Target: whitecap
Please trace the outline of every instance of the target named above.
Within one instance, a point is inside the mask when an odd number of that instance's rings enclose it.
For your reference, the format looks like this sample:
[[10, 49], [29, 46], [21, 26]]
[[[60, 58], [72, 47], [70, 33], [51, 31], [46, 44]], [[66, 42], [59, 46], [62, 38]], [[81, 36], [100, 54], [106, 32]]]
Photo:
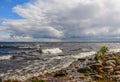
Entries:
[[12, 55], [9, 55], [5, 56], [0, 56], [0, 60], [8, 60], [12, 58]]
[[120, 52], [120, 49], [111, 49], [107, 52], [110, 53], [115, 53]]
[[93, 51], [89, 51], [91, 52], [84, 52], [73, 55], [71, 56], [74, 58], [82, 58], [89, 57], [95, 54], [97, 52]]
[[42, 51], [43, 53], [52, 54], [62, 53], [62, 50], [59, 48], [54, 48], [50, 49], [43, 49]]

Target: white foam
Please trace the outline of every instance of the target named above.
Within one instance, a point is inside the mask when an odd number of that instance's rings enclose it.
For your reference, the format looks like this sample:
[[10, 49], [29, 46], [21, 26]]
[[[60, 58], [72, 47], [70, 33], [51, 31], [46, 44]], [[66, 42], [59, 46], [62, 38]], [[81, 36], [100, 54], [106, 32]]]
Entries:
[[89, 51], [91, 52], [84, 52], [73, 55], [71, 56], [74, 58], [82, 58], [89, 57], [95, 54], [97, 52], [93, 51]]
[[120, 52], [120, 49], [111, 49], [107, 52], [110, 53], [115, 53]]
[[43, 53], [52, 54], [62, 53], [62, 50], [59, 48], [54, 48], [50, 49], [43, 49], [42, 51]]
[[0, 60], [7, 60], [11, 59], [12, 55], [9, 55], [5, 56], [0, 56]]

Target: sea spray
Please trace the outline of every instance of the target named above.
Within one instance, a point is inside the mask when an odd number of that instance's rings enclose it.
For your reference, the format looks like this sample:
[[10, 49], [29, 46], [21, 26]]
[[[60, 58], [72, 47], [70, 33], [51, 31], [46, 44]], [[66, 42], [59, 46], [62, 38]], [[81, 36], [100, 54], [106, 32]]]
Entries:
[[5, 56], [0, 56], [0, 60], [8, 60], [12, 58], [12, 55], [9, 55]]
[[72, 55], [73, 58], [82, 58], [89, 57], [95, 54], [97, 52], [93, 51], [89, 51], [91, 52], [83, 52], [76, 54]]
[[59, 48], [53, 48], [49, 49], [43, 49], [42, 51], [43, 53], [52, 54], [62, 53], [62, 50]]
[[115, 53], [120, 52], [120, 49], [116, 48], [117, 49], [111, 49], [107, 52], [110, 53]]

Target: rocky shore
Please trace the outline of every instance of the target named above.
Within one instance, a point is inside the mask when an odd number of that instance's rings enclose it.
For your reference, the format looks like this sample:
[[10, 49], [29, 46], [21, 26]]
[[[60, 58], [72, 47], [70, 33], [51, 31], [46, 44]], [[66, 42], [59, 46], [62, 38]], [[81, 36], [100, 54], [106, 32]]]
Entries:
[[[25, 82], [120, 82], [120, 52], [116, 53], [108, 53], [108, 48], [104, 46], [99, 50], [101, 51], [99, 51], [93, 56], [86, 58], [79, 58], [77, 59], [79, 60], [75, 61], [66, 68], [49, 73], [46, 73], [42, 75], [36, 76], [38, 77], [32, 77], [24, 81]], [[7, 80], [5, 81], [3, 82], [20, 82], [22, 81], [14, 80]], [[0, 82], [2, 82], [1, 80]]]

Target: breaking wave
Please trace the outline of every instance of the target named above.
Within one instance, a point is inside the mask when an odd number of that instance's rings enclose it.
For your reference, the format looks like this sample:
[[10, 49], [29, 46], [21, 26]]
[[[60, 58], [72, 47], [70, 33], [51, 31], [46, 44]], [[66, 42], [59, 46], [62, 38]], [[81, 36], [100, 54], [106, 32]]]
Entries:
[[54, 48], [50, 49], [43, 49], [42, 51], [43, 53], [52, 54], [62, 53], [62, 50], [59, 48]]
[[111, 49], [110, 48], [109, 53], [115, 53], [120, 52], [120, 49]]
[[74, 58], [82, 58], [89, 57], [95, 54], [97, 52], [93, 51], [89, 51], [91, 52], [84, 52], [73, 55], [71, 56]]
[[0, 56], [0, 60], [8, 60], [12, 58], [12, 55], [9, 55], [5, 56]]

